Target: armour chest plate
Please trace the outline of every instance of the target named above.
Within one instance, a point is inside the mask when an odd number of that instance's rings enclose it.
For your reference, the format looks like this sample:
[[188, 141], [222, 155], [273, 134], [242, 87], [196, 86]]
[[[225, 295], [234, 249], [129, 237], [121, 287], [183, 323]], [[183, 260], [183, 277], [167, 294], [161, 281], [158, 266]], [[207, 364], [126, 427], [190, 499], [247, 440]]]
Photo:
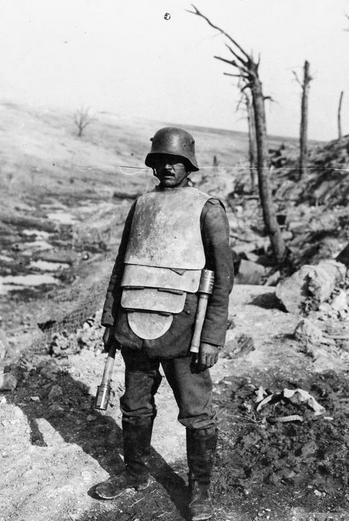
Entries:
[[125, 263], [130, 264], [184, 270], [201, 269], [205, 266], [205, 257], [200, 228], [200, 216], [204, 205], [210, 197], [194, 188], [190, 187], [170, 189], [165, 190], [157, 189], [140, 197], [137, 202], [132, 222], [130, 236], [125, 258]]

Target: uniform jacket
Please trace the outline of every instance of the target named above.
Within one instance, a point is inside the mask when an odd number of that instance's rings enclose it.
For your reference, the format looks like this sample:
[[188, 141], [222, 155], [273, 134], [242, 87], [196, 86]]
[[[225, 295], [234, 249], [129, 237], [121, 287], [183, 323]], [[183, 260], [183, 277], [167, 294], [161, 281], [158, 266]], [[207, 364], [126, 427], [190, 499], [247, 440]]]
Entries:
[[[127, 217], [119, 249], [109, 283], [102, 315], [102, 326], [114, 326], [114, 334], [118, 343], [125, 348], [136, 349], [144, 349], [150, 357], [171, 358], [187, 356], [190, 346], [195, 320], [198, 298], [197, 294], [187, 293], [184, 309], [181, 313], [175, 314], [170, 329], [162, 336], [154, 340], [144, 340], [135, 335], [128, 325], [127, 314], [120, 304], [122, 290], [121, 283], [124, 267], [124, 258], [130, 235], [131, 225], [136, 205], [136, 201], [132, 206]], [[201, 341], [218, 346], [224, 345], [227, 326], [229, 298], [233, 285], [234, 274], [232, 253], [229, 243], [229, 224], [223, 207], [218, 199], [212, 198], [205, 203], [200, 218], [200, 228], [206, 259], [205, 268], [215, 271], [215, 281], [212, 295], [210, 295]]]

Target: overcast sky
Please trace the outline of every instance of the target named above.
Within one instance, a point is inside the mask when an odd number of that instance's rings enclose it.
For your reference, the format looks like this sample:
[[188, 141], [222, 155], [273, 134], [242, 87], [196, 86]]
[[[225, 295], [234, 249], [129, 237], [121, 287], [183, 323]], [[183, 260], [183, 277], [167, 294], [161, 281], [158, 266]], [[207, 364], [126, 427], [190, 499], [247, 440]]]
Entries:
[[[126, 116], [146, 118], [180, 124], [192, 124], [247, 131], [243, 113], [236, 112], [239, 93], [234, 79], [224, 76], [222, 72], [233, 72], [233, 68], [214, 59], [214, 55], [231, 58], [222, 38], [203, 20], [186, 12], [192, 2], [180, 0], [0, 0], [0, 41], [2, 56], [0, 62], [0, 98], [47, 107], [77, 109], [83, 106], [90, 107], [91, 112], [110, 111]], [[309, 138], [327, 140], [337, 138], [337, 111], [340, 92], [344, 90], [342, 117], [343, 133], [349, 133], [349, 39], [348, 0], [193, 0], [195, 6], [237, 40], [246, 51], [261, 56], [260, 74], [265, 94], [272, 96], [274, 103], [267, 102], [267, 127], [269, 134], [297, 137], [299, 132], [301, 87], [294, 79], [293, 70], [301, 80], [304, 61], [310, 61], [310, 71], [314, 78], [310, 86]]]

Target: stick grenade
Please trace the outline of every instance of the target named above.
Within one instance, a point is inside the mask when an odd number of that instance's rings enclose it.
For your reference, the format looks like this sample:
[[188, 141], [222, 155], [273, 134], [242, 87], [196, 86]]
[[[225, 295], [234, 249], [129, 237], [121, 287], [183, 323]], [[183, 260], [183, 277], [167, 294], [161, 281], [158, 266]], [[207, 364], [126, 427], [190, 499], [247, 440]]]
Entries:
[[207, 309], [208, 302], [209, 296], [213, 293], [214, 275], [213, 271], [204, 269], [202, 272], [198, 291], [199, 295], [198, 305], [195, 324], [194, 331], [191, 344], [190, 353], [198, 353], [199, 351], [202, 331]]
[[95, 399], [95, 409], [101, 410], [105, 411], [108, 406], [110, 397], [111, 389], [110, 380], [111, 382], [114, 365], [116, 350], [116, 346], [115, 341], [109, 351], [106, 360], [103, 374], [101, 384], [97, 387], [97, 391]]

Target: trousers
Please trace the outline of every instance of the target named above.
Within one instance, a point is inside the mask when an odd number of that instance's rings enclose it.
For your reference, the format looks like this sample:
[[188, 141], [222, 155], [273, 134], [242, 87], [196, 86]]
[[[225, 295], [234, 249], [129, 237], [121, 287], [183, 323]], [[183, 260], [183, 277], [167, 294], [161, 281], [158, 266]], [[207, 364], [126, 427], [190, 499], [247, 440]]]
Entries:
[[147, 418], [155, 419], [157, 412], [155, 401], [155, 396], [161, 383], [162, 377], [159, 370], [161, 366], [174, 395], [179, 410], [178, 421], [189, 430], [204, 430], [208, 434], [216, 432], [217, 424], [216, 414], [212, 405], [212, 380], [208, 369], [198, 373], [193, 371], [191, 367], [191, 356], [171, 359], [157, 359], [151, 358], [143, 351], [123, 348], [121, 352], [125, 363], [125, 392], [120, 399], [120, 405], [123, 421], [135, 424], [140, 424]]

